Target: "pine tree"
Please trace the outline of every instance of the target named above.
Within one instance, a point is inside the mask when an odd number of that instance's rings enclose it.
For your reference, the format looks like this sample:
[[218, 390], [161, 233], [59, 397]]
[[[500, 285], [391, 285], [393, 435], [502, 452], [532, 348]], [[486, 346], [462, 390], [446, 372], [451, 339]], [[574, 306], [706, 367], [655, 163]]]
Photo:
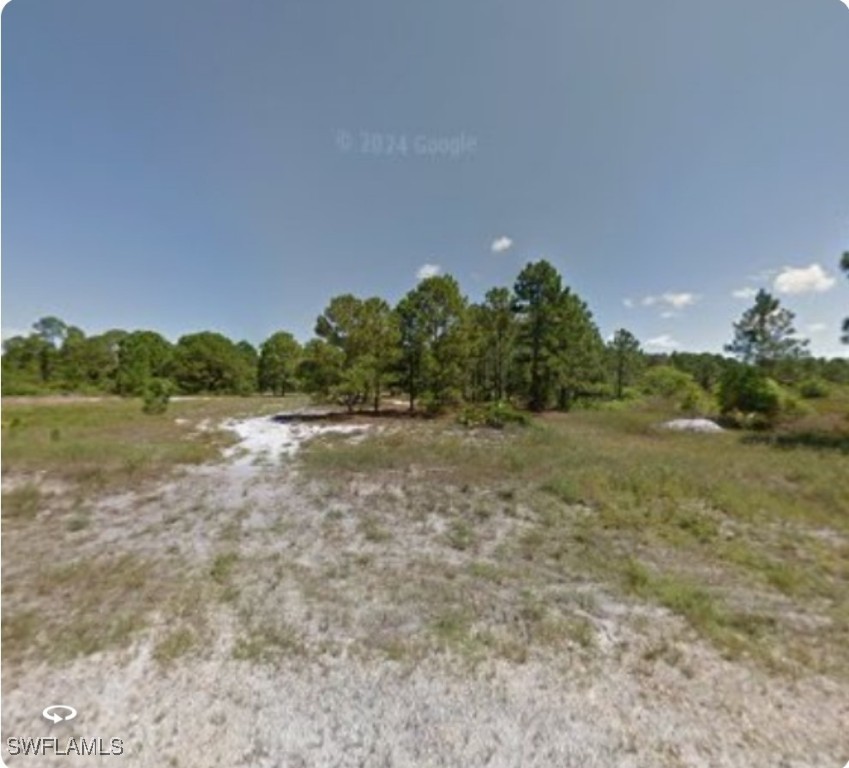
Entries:
[[793, 324], [794, 314], [787, 309], [780, 306], [780, 301], [761, 288], [756, 297], [754, 306], [744, 312], [740, 320], [734, 324], [734, 338], [731, 343], [725, 346], [725, 350], [733, 354], [746, 363], [756, 365], [766, 370], [771, 370], [780, 361], [799, 359], [807, 354], [808, 341], [798, 338]]
[[618, 329], [608, 347], [613, 369], [615, 395], [617, 399], [622, 399], [624, 387], [631, 381], [642, 361], [642, 355], [639, 342], [627, 329]]

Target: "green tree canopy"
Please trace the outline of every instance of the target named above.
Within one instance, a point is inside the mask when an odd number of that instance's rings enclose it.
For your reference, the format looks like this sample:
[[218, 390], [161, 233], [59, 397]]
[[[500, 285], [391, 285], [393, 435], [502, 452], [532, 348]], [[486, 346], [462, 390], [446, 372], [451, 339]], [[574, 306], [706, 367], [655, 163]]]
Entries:
[[488, 399], [500, 401], [509, 396], [512, 370], [515, 356], [518, 327], [513, 309], [512, 295], [507, 287], [495, 287], [487, 292], [483, 303], [477, 306], [477, 324], [480, 329], [480, 355], [483, 365], [483, 389]]
[[558, 324], [559, 314], [562, 307], [562, 280], [556, 269], [548, 261], [542, 260], [535, 263], [529, 263], [520, 273], [514, 286], [514, 309], [519, 319], [520, 358], [528, 370], [528, 396], [531, 409], [537, 411], [543, 410], [547, 405], [557, 377]]
[[255, 372], [251, 367], [242, 349], [231, 340], [219, 333], [213, 332], [201, 332], [182, 336], [175, 345], [172, 366], [172, 377], [183, 393], [203, 393], [247, 394], [253, 391]]
[[618, 329], [615, 333], [608, 346], [609, 357], [613, 373], [615, 397], [622, 400], [624, 387], [632, 382], [642, 365], [642, 353], [639, 342], [633, 334], [626, 329]]
[[604, 379], [604, 344], [587, 304], [566, 287], [562, 292], [558, 306], [555, 329], [556, 347], [551, 352], [557, 389], [557, 401], [559, 409], [568, 410], [577, 395], [589, 391], [593, 385]]
[[414, 409], [416, 398], [425, 395], [434, 408], [440, 408], [460, 399], [462, 391], [469, 351], [466, 322], [467, 301], [461, 293], [457, 281], [451, 275], [439, 275], [424, 279], [400, 301], [396, 309], [400, 331], [402, 383], [410, 396], [410, 408]]
[[139, 396], [144, 394], [152, 379], [165, 378], [170, 374], [170, 367], [173, 356], [173, 345], [159, 333], [147, 330], [140, 330], [129, 333], [119, 341], [117, 353], [116, 391], [123, 395]]
[[341, 381], [345, 363], [345, 356], [342, 350], [322, 339], [312, 339], [304, 346], [303, 353], [297, 369], [297, 375], [305, 392], [323, 400], [329, 400]]
[[766, 369], [771, 369], [780, 361], [797, 359], [807, 354], [808, 341], [799, 339], [793, 326], [794, 313], [780, 306], [780, 301], [761, 288], [756, 297], [754, 305], [744, 312], [740, 320], [734, 324], [734, 337], [731, 343], [725, 346], [725, 350], [733, 354], [745, 363], [754, 364]]
[[301, 346], [291, 334], [282, 330], [273, 334], [261, 344], [260, 349], [258, 368], [258, 382], [260, 391], [271, 392], [275, 395], [282, 396], [294, 390], [296, 386], [296, 375], [302, 352]]
[[322, 315], [317, 319], [316, 334], [342, 353], [342, 366], [338, 380], [333, 388], [336, 397], [350, 409], [371, 399], [374, 411], [379, 410], [380, 399], [387, 377], [391, 371], [399, 352], [398, 346], [400, 337], [397, 318], [384, 300], [376, 297], [363, 300], [348, 294], [332, 298]]

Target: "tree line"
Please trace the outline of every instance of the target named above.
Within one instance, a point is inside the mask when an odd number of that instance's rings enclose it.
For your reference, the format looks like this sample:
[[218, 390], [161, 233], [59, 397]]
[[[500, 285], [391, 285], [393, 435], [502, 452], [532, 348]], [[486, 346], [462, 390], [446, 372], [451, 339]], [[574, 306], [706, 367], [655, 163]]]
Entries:
[[[35, 394], [51, 391], [94, 392], [141, 397], [152, 388], [182, 394], [284, 394], [298, 390], [355, 409], [379, 409], [384, 395], [402, 396], [410, 409], [435, 412], [464, 403], [511, 402], [537, 412], [554, 407], [566, 411], [579, 401], [626, 397], [631, 387], [669, 389], [678, 372], [677, 385], [691, 399], [714, 391], [729, 370], [752, 369], [760, 376], [792, 381], [811, 378], [849, 382], [849, 361], [813, 359], [791, 325], [793, 315], [765, 290], [759, 293], [752, 308], [734, 325], [734, 338], [726, 349], [736, 360], [719, 355], [684, 353], [648, 355], [631, 332], [621, 328], [605, 342], [587, 305], [549, 262], [543, 260], [525, 265], [511, 287], [492, 287], [478, 303], [470, 302], [450, 274], [424, 278], [393, 307], [381, 297], [359, 298], [349, 294], [334, 296], [317, 319], [314, 338], [302, 345], [286, 330], [273, 333], [257, 347], [210, 331], [186, 334], [173, 343], [153, 330], [112, 330], [92, 336], [54, 316], [37, 320], [30, 335], [12, 337], [3, 343], [3, 394]], [[849, 255], [844, 255], [843, 266], [849, 271]]]

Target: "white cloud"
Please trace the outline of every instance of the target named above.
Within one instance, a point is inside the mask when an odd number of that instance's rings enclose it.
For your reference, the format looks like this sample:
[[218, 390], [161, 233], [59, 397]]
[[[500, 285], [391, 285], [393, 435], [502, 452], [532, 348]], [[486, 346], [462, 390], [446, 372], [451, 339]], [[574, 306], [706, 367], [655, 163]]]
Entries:
[[491, 247], [492, 253], [501, 253], [506, 251], [512, 247], [513, 241], [509, 236], [501, 236], [492, 241]]
[[436, 276], [442, 273], [441, 265], [426, 263], [419, 268], [416, 274], [417, 279], [421, 280]]
[[634, 301], [630, 298], [626, 298], [624, 299], [623, 300], [623, 304], [626, 308], [630, 308], [629, 309], [634, 307]]
[[671, 310], [668, 310], [661, 312], [660, 317], [663, 319], [670, 319], [678, 316], [677, 312]]
[[662, 335], [649, 339], [645, 343], [647, 348], [651, 348], [660, 351], [668, 351], [680, 347], [680, 343], [668, 334], [662, 334]]
[[808, 332], [813, 333], [820, 333], [825, 331], [828, 329], [828, 325], [826, 323], [818, 322], [807, 324], [806, 328]]
[[753, 299], [757, 295], [758, 291], [757, 289], [750, 287], [746, 287], [732, 291], [732, 295], [734, 298], [748, 300]]
[[770, 269], [764, 269], [754, 274], [747, 276], [747, 279], [753, 282], [762, 283], [770, 281], [778, 274], [780, 270], [772, 268]]
[[692, 305], [700, 298], [695, 294], [688, 292], [667, 292], [659, 296], [645, 296], [640, 302], [642, 306], [649, 307], [660, 304], [664, 304], [673, 308], [679, 310]]
[[688, 292], [674, 293], [669, 292], [663, 294], [662, 299], [663, 301], [676, 309], [681, 309], [695, 303], [698, 297], [694, 294]]
[[795, 294], [814, 292], [823, 292], [829, 290], [836, 282], [835, 278], [827, 274], [819, 264], [814, 263], [807, 267], [800, 268], [786, 267], [779, 273], [774, 282], [774, 289], [780, 293]]

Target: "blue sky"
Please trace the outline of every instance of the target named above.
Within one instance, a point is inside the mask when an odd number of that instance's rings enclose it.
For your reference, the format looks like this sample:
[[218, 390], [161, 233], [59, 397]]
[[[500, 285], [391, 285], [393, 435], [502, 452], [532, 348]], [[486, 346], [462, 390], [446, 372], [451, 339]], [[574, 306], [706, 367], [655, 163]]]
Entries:
[[157, 329], [171, 337], [207, 328], [256, 343], [281, 328], [305, 340], [330, 297], [343, 292], [400, 299], [427, 265], [453, 274], [474, 301], [493, 285], [511, 285], [525, 262], [547, 257], [588, 303], [605, 335], [626, 326], [650, 349], [720, 350], [755, 289], [765, 286], [779, 295], [818, 354], [847, 354], [838, 340], [840, 320], [849, 313], [849, 284], [836, 265], [849, 244], [849, 9], [838, 0], [641, 0], [436, 0], [415, 4], [380, 0], [144, 0], [13, 0], [2, 13], [2, 325], [4, 336], [27, 328], [37, 317], [54, 313], [94, 334], [112, 327]]

